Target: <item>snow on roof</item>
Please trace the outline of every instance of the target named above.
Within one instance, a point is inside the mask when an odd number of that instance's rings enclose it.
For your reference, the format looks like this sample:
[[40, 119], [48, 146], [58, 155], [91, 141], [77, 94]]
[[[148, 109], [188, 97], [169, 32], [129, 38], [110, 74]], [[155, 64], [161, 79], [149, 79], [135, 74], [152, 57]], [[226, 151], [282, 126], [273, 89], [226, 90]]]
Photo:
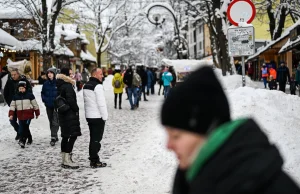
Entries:
[[296, 39], [292, 41], [291, 42], [290, 37], [284, 46], [282, 46], [282, 47], [278, 53], [280, 54], [281, 53], [285, 52], [288, 48], [289, 47], [293, 46], [295, 44], [299, 44], [300, 40], [300, 36], [298, 36], [297, 39]]
[[17, 8], [19, 9], [11, 8], [4, 8], [6, 9], [1, 9], [0, 15], [0, 19], [32, 19], [32, 16], [26, 12], [26, 10], [21, 9]]
[[29, 51], [33, 50], [42, 52], [42, 42], [38, 40], [34, 39], [29, 39], [31, 40], [21, 41], [20, 41], [22, 45], [23, 50]]
[[264, 52], [272, 46], [279, 42], [280, 41], [288, 36], [289, 36], [291, 30], [292, 30], [299, 25], [300, 25], [300, 18], [298, 21], [288, 28], [282, 33], [281, 37], [278, 38], [278, 39], [268, 42], [270, 43], [266, 45], [266, 46], [261, 49], [256, 53], [248, 58], [246, 61], [250, 61], [248, 60], [255, 58], [260, 55], [260, 54]]
[[19, 41], [14, 37], [9, 34], [5, 31], [0, 28], [0, 44], [5, 45], [11, 47], [15, 47], [14, 49], [18, 50], [22, 48], [22, 46], [20, 42], [21, 41]]
[[80, 56], [84, 62], [85, 61], [97, 62], [96, 58], [89, 52], [90, 51], [84, 52], [82, 49], [81, 52]]
[[68, 47], [64, 45], [62, 46], [59, 44], [57, 44], [55, 49], [54, 52], [55, 55], [63, 55], [73, 57], [74, 55], [74, 54]]
[[68, 40], [73, 40], [78, 38], [84, 40], [86, 42], [89, 40], [86, 40], [85, 35], [77, 33], [76, 31], [77, 31], [78, 26], [74, 24], [64, 24], [58, 23], [55, 27], [55, 35], [58, 41], [60, 39], [61, 35], [65, 36], [64, 39], [65, 40], [70, 41]]

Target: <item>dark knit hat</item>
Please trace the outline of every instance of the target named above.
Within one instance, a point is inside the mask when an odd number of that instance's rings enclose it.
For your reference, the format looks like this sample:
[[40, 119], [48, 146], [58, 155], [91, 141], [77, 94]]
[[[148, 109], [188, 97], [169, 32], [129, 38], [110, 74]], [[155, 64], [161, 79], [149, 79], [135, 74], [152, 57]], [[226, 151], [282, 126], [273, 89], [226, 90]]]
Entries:
[[69, 74], [70, 68], [62, 68], [60, 72], [62, 74], [67, 75], [65, 76], [70, 76], [70, 72]]
[[7, 72], [8, 71], [8, 67], [7, 66], [3, 66], [5, 67], [2, 67], [2, 71], [3, 70]]
[[21, 87], [27, 88], [26, 87], [27, 85], [25, 81], [19, 81], [18, 84], [18, 88]]
[[208, 66], [204, 66], [189, 75], [189, 77], [182, 83], [171, 90], [162, 107], [161, 114], [161, 121], [162, 125], [184, 130], [203, 135], [206, 135], [208, 131], [212, 130], [224, 123], [230, 121], [230, 113], [228, 101], [221, 85], [212, 68]]

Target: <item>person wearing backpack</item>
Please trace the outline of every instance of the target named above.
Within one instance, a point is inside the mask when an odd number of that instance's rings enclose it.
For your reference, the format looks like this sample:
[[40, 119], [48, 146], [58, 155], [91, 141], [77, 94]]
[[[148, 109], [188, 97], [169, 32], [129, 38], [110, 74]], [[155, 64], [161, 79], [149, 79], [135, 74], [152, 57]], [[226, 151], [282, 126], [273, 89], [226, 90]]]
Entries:
[[118, 66], [115, 68], [115, 72], [114, 77], [112, 81], [112, 85], [114, 89], [114, 96], [115, 94], [114, 102], [114, 106], [115, 104], [114, 108], [117, 109], [117, 100], [119, 95], [119, 109], [122, 109], [122, 96], [124, 87], [123, 78], [121, 74], [121, 71], [119, 67]]
[[[75, 142], [78, 136], [81, 136], [81, 132], [79, 114], [79, 107], [78, 107], [76, 94], [74, 89], [75, 85], [75, 81], [70, 76], [73, 71], [69, 68], [62, 68], [60, 73], [56, 75], [57, 96], [61, 98], [65, 99], [65, 107], [68, 106], [69, 108], [61, 113], [58, 109], [59, 123], [61, 130], [61, 134], [62, 138], [61, 145], [62, 167], [64, 168], [77, 169], [80, 167], [72, 160], [72, 153]], [[56, 102], [57, 100], [59, 98], [56, 98]]]
[[[137, 102], [138, 98], [137, 89], [141, 84], [141, 79], [139, 75], [135, 72], [135, 68], [134, 66], [130, 66], [126, 72], [124, 76], [124, 84], [126, 84], [128, 92], [129, 100], [131, 108], [131, 110], [133, 110], [137, 108]], [[134, 100], [132, 99], [132, 95], [134, 96]]]

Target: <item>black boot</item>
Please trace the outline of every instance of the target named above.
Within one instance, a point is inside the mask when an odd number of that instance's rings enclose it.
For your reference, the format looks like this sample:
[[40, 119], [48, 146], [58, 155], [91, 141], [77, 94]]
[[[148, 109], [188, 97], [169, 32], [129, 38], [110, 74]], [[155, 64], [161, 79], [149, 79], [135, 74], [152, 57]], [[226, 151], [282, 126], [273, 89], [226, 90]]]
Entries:
[[123, 102], [119, 101], [119, 109], [122, 109], [121, 105], [122, 103]]
[[114, 104], [115, 104], [114, 108], [117, 109], [117, 101], [115, 100]]

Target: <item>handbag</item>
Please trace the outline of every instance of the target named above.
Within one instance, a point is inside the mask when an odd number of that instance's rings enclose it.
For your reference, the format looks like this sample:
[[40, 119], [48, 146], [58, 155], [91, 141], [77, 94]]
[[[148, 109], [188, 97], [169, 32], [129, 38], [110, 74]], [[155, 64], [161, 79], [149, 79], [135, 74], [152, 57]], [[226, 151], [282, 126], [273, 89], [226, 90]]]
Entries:
[[64, 98], [60, 95], [58, 96], [57, 96], [54, 102], [54, 106], [56, 110], [59, 114], [63, 113], [69, 110], [70, 108], [70, 107], [67, 102], [65, 98]]

